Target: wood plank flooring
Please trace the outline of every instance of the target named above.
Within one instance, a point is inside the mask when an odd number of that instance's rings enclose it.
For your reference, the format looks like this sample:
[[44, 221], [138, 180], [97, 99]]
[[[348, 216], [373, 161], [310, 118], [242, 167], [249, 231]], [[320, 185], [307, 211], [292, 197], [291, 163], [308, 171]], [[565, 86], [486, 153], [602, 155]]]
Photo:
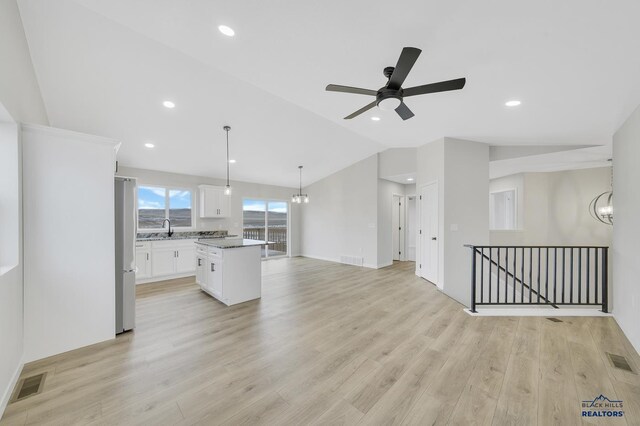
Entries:
[[[23, 378], [42, 371], [48, 373], [43, 393], [9, 405], [0, 425], [69, 424], [122, 425], [268, 424], [273, 425], [425, 425], [430, 424], [569, 425], [586, 423], [640, 424], [640, 376], [612, 368], [604, 352], [623, 354], [638, 372], [640, 359], [612, 318], [562, 318], [563, 323], [528, 317], [472, 317], [463, 312], [462, 306], [413, 274], [414, 263], [405, 262], [374, 270], [302, 258], [263, 261], [263, 298], [228, 308], [200, 291], [191, 278], [137, 286], [137, 329], [106, 342], [25, 365]], [[584, 420], [580, 417], [580, 402], [601, 395], [624, 400], [626, 416], [622, 419]]]

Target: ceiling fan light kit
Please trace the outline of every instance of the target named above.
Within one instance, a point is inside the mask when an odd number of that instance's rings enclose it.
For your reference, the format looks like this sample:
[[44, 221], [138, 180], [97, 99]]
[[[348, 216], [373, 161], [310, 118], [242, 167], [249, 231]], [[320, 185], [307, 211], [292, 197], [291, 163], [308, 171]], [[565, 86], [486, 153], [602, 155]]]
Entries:
[[404, 97], [463, 89], [467, 79], [462, 78], [403, 89], [402, 85], [421, 53], [421, 49], [410, 47], [404, 47], [395, 67], [386, 67], [382, 72], [388, 80], [386, 85], [378, 90], [365, 89], [354, 87], [330, 84], [326, 87], [327, 91], [341, 92], [371, 96], [375, 96], [376, 100], [351, 114], [344, 119], [351, 119], [377, 106], [384, 111], [394, 110], [404, 121], [415, 115], [404, 102]]

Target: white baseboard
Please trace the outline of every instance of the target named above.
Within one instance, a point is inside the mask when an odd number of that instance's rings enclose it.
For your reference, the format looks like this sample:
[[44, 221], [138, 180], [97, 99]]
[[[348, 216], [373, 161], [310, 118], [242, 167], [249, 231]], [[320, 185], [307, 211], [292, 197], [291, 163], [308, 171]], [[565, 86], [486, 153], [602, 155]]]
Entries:
[[[358, 267], [359, 266], [351, 265], [346, 263], [340, 262], [339, 258], [330, 258], [319, 256], [304, 254], [297, 256], [299, 257], [303, 257], [312, 259], [325, 261], [337, 263]], [[362, 267], [373, 269], [378, 269], [379, 267], [380, 266], [368, 264], [363, 264]]]
[[136, 280], [136, 285], [149, 283], [154, 282], [164, 281], [173, 279], [189, 277], [190, 276], [195, 276], [195, 271], [191, 271], [193, 272], [182, 273], [184, 274], [179, 274], [164, 276], [151, 277], [151, 278]]
[[610, 313], [604, 313], [596, 309], [574, 308], [560, 308], [556, 309], [552, 308], [477, 308], [478, 312], [474, 313], [465, 307], [463, 310], [468, 314], [472, 316], [528, 316], [551, 317], [563, 317], [567, 316], [584, 317], [607, 317], [614, 316]]
[[24, 366], [23, 358], [21, 358], [19, 363], [10, 382], [7, 387], [4, 391], [2, 398], [0, 401], [0, 419], [2, 417], [11, 397], [17, 383], [19, 379], [21, 373]]

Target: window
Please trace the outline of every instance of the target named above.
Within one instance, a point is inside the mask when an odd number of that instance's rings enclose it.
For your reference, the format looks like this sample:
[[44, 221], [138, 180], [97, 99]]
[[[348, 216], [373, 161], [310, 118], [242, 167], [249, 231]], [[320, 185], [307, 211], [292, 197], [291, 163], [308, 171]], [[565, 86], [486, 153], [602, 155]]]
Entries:
[[286, 201], [243, 199], [243, 238], [265, 241], [262, 252], [262, 257], [270, 257], [287, 255], [288, 251], [287, 243], [288, 237], [288, 204]]
[[514, 189], [490, 193], [490, 221], [492, 230], [515, 230], [517, 225], [516, 222], [516, 190]]
[[187, 189], [179, 189], [148, 186], [138, 186], [138, 229], [161, 229], [164, 218], [170, 218], [172, 227], [179, 228], [187, 228], [192, 227], [192, 191]]

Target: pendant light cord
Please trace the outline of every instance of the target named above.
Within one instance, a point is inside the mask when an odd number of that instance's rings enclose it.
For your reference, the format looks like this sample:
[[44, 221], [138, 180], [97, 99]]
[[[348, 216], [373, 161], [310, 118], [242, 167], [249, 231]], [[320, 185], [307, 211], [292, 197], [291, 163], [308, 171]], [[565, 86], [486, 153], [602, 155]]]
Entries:
[[300, 197], [302, 195], [301, 188], [301, 178], [302, 170], [302, 166], [299, 166], [299, 176], [300, 174], [299, 183], [299, 193]]

